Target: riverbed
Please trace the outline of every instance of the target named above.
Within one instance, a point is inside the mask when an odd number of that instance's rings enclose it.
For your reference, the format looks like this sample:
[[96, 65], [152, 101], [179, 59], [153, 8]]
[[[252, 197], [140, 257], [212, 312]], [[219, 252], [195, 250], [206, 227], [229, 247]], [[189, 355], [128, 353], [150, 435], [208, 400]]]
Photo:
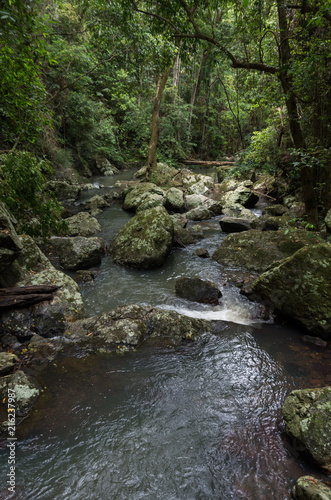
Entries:
[[[304, 345], [300, 339], [303, 332], [258, 318], [258, 306], [240, 295], [238, 285], [244, 277], [238, 270], [222, 267], [210, 259], [200, 259], [193, 252], [203, 245], [211, 255], [223, 238], [219, 226], [219, 217], [199, 224], [205, 239], [185, 248], [174, 248], [163, 268], [149, 271], [133, 271], [116, 266], [107, 255], [96, 273], [95, 283], [81, 286], [85, 304], [89, 315], [99, 314], [120, 305], [134, 303], [173, 309], [183, 314], [217, 321], [217, 335], [206, 334], [200, 341], [169, 348], [144, 345], [124, 355], [86, 354], [72, 346], [36, 375], [45, 389], [28, 418], [18, 429], [16, 495], [11, 497], [2, 483], [0, 499], [39, 500], [107, 500], [252, 500], [289, 499], [291, 487], [297, 478], [312, 470], [286, 441], [280, 409], [286, 395], [293, 389], [324, 385], [330, 375], [328, 354]], [[199, 305], [174, 297], [175, 279], [183, 276], [197, 276], [217, 283], [223, 294], [220, 305], [215, 307]], [[107, 244], [119, 228], [132, 216], [115, 204], [99, 216]], [[6, 464], [8, 454], [6, 449], [0, 449], [1, 463]]]

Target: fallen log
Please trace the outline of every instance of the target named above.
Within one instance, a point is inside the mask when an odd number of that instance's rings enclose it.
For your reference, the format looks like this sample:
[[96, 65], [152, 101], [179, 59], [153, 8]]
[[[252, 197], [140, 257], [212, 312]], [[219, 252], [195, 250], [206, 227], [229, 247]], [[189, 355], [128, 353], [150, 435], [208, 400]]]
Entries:
[[192, 165], [211, 166], [234, 166], [235, 162], [233, 161], [207, 161], [199, 160], [189, 159], [187, 160], [179, 160], [179, 163], [183, 164]]
[[32, 285], [32, 286], [4, 288], [0, 289], [0, 312], [3, 312], [12, 309], [28, 307], [43, 301], [52, 300], [54, 293], [61, 287], [53, 285]]

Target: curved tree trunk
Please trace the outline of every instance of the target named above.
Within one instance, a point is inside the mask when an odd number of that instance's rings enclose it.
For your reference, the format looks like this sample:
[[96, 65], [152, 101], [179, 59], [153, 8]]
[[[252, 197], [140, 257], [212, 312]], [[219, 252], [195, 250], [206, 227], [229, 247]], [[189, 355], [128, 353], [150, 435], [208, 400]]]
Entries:
[[154, 100], [154, 105], [152, 117], [151, 128], [151, 136], [149, 146], [147, 163], [146, 174], [146, 179], [149, 179], [152, 170], [156, 169], [157, 163], [157, 147], [159, 132], [159, 116], [162, 97], [171, 70], [170, 66], [165, 72], [160, 74], [157, 81], [156, 92]]

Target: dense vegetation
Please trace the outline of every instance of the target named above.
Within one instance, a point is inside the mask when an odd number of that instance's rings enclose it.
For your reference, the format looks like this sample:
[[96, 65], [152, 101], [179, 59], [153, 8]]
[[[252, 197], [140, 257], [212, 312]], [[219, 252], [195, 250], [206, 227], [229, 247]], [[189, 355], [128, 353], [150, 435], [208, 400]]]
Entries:
[[[184, 158], [217, 159], [235, 155], [239, 158], [237, 171], [256, 171], [287, 172], [301, 190], [308, 218], [316, 226], [320, 217], [331, 207], [331, 165], [330, 158], [331, 136], [331, 47], [330, 32], [331, 8], [328, 0], [304, 0], [293, 3], [282, 0], [202, 0], [117, 1], [89, 0], [0, 0], [0, 148], [3, 155], [0, 161], [1, 197], [8, 203], [9, 199], [21, 203], [18, 184], [28, 168], [35, 186], [30, 216], [43, 217], [41, 233], [47, 232], [47, 219], [53, 227], [58, 208], [51, 198], [44, 199], [41, 172], [45, 179], [51, 175], [46, 160], [63, 176], [73, 167], [84, 177], [95, 171], [98, 160], [105, 158], [115, 164], [146, 163], [151, 170], [158, 160], [172, 165]], [[8, 175], [9, 161], [19, 171], [22, 175]], [[22, 152], [26, 155], [27, 161], [23, 169]]]

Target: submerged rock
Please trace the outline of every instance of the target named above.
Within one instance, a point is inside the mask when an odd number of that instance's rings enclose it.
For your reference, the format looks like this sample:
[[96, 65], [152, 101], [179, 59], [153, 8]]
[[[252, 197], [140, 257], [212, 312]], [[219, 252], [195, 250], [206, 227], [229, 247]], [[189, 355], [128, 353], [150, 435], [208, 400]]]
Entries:
[[218, 287], [213, 283], [209, 281], [201, 279], [197, 277], [191, 278], [187, 278], [183, 277], [176, 280], [175, 285], [175, 290], [176, 296], [195, 302], [216, 305], [219, 303], [219, 299], [222, 295]]
[[131, 305], [127, 306], [121, 306], [110, 312], [73, 323], [68, 329], [66, 333], [67, 338], [86, 343], [102, 350], [117, 350], [124, 346], [132, 347], [136, 347], [145, 340], [155, 340], [157, 339], [172, 345], [178, 345], [184, 340], [192, 340], [200, 338], [203, 333], [211, 330], [210, 324], [203, 320], [193, 319], [179, 314], [174, 311], [169, 311], [148, 306]]
[[320, 466], [330, 473], [331, 471], [331, 387], [325, 387], [323, 388], [298, 390], [292, 391], [283, 404], [282, 411], [287, 433], [295, 442], [295, 446], [298, 451], [302, 451], [311, 461]]
[[117, 264], [129, 267], [143, 269], [152, 268], [162, 266], [172, 247], [174, 234], [173, 222], [164, 207], [156, 207], [151, 209], [145, 210], [139, 213], [123, 226], [117, 234], [111, 244], [111, 252], [114, 260]]
[[207, 249], [203, 247], [196, 249], [194, 253], [197, 256], [201, 258], [209, 258], [210, 256], [210, 255]]
[[303, 247], [288, 258], [281, 261], [265, 272], [254, 282], [252, 287], [253, 291], [263, 298], [269, 300], [274, 306], [276, 311], [298, 322], [311, 332], [325, 339], [331, 339], [331, 246], [325, 243], [308, 247]]
[[312, 476], [303, 476], [298, 479], [295, 485], [292, 490], [292, 497], [296, 500], [331, 500], [331, 488], [314, 477]]
[[273, 263], [284, 258], [294, 254], [299, 249], [306, 245], [313, 245], [317, 240], [315, 235], [302, 230], [293, 230], [287, 233], [280, 231], [269, 231], [249, 230], [241, 233], [235, 233], [227, 235], [221, 245], [214, 253], [212, 258], [220, 264], [240, 267], [259, 272], [264, 270]]
[[66, 219], [68, 225], [68, 229], [66, 231], [66, 235], [71, 236], [81, 236], [86, 237], [93, 236], [97, 232], [101, 231], [101, 226], [95, 217], [90, 214], [86, 212], [81, 212], [77, 214]]

